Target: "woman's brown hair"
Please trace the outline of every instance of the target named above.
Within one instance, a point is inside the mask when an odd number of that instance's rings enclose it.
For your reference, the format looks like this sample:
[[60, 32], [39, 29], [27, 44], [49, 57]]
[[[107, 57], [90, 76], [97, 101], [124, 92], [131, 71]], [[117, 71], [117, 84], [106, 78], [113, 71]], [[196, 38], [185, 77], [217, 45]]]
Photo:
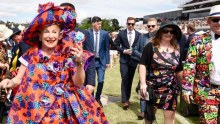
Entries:
[[[158, 46], [159, 48], [162, 36], [162, 30], [165, 30], [163, 29], [159, 32], [158, 33], [158, 38], [157, 36], [152, 39], [152, 42], [154, 46]], [[174, 48], [175, 50], [179, 50], [179, 45], [177, 43], [176, 34], [173, 34], [173, 38], [172, 38], [170, 43]], [[174, 29], [173, 27], [172, 29]]]

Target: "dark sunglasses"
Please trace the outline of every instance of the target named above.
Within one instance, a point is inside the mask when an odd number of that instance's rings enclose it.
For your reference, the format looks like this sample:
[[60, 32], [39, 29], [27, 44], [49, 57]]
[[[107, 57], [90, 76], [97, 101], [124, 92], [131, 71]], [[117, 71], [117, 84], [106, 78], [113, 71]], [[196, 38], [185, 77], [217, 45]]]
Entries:
[[131, 25], [134, 26], [136, 24], [134, 23], [127, 23], [127, 25]]
[[175, 33], [174, 30], [169, 30], [165, 29], [161, 31], [164, 32], [162, 33], [169, 34], [167, 33], [174, 34]]
[[152, 27], [153, 28], [156, 26], [154, 25], [147, 25], [148, 28]]
[[219, 22], [220, 18], [215, 18], [211, 19], [212, 22], [215, 23]]

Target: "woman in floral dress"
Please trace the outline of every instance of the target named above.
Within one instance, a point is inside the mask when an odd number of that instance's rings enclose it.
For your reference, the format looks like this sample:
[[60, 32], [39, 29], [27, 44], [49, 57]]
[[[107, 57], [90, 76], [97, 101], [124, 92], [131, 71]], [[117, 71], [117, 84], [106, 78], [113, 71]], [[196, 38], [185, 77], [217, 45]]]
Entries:
[[66, 8], [61, 8], [51, 3], [39, 5], [39, 14], [34, 19], [25, 33], [23, 40], [33, 47], [26, 52], [19, 60], [22, 63], [19, 69], [17, 76], [10, 80], [8, 79], [3, 80], [0, 84], [0, 88], [11, 88], [19, 86], [18, 90], [13, 102], [7, 121], [7, 123], [31, 124], [34, 123], [53, 123], [84, 124], [109, 124], [101, 108], [91, 95], [83, 88], [83, 86], [85, 75], [85, 70], [89, 62], [88, 60], [94, 55], [82, 50], [82, 42], [84, 39], [84, 35], [80, 32], [75, 32], [71, 31], [75, 28], [75, 21], [76, 13]]
[[[178, 45], [176, 43], [177, 40], [180, 40], [181, 36], [181, 31], [178, 26], [168, 21], [164, 21], [166, 22], [163, 22], [160, 28], [157, 32], [155, 38], [150, 43], [146, 45], [142, 54], [139, 70], [141, 86], [141, 93], [144, 98], [146, 98], [146, 89], [147, 85], [151, 85], [158, 98], [157, 102], [154, 104], [156, 108], [165, 110], [164, 111], [164, 119], [165, 117], [164, 123], [167, 124], [174, 124], [175, 113], [177, 102], [177, 98], [179, 90], [179, 86], [178, 83], [177, 78], [181, 80], [181, 73], [182, 67], [180, 53], [180, 49]], [[149, 113], [145, 113], [145, 123], [152, 123], [155, 118], [153, 120], [149, 120], [148, 115], [149, 117]], [[146, 82], [146, 77], [149, 73], [150, 77], [147, 81], [149, 82], [147, 84]], [[150, 72], [147, 71], [149, 66], [150, 66]], [[145, 110], [149, 109], [147, 105]]]

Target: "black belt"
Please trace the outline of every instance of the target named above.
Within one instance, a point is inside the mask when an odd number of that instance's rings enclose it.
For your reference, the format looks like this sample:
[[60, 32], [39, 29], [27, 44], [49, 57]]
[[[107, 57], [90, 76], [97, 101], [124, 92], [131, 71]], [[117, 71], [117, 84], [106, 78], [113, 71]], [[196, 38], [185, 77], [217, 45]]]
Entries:
[[210, 87], [217, 88], [220, 90], [220, 85], [210, 84], [212, 86]]

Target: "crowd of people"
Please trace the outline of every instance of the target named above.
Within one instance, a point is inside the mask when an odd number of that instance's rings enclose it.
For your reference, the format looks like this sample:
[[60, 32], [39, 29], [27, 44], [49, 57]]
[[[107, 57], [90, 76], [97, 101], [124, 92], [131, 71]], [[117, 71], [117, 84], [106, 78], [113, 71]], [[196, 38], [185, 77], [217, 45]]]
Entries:
[[184, 34], [187, 34], [187, 25], [191, 23], [194, 23], [196, 29], [201, 30], [208, 30], [208, 25], [206, 19], [193, 19], [186, 21], [187, 20], [181, 21], [182, 20], [177, 20], [175, 21], [179, 27], [180, 27]]
[[[105, 83], [105, 72], [107, 68], [114, 67], [118, 56], [119, 60], [121, 79], [121, 104], [124, 111], [128, 110], [131, 104], [130, 100], [133, 81], [133, 78], [138, 68], [139, 80], [136, 90], [140, 97], [140, 113], [136, 116], [140, 119], [144, 119], [144, 124], [150, 124], [154, 123], [156, 110], [161, 108], [164, 112], [164, 124], [174, 124], [177, 105], [178, 96], [182, 88], [183, 98], [188, 104], [193, 102], [199, 104], [200, 120], [200, 124], [215, 124], [220, 123], [218, 112], [219, 112], [220, 96], [220, 67], [218, 67], [218, 52], [220, 45], [220, 5], [213, 6], [208, 17], [204, 20], [188, 21], [181, 22], [181, 21], [174, 22], [169, 20], [165, 20], [159, 24], [156, 18], [151, 18], [147, 19], [146, 29], [148, 33], [140, 33], [134, 29], [135, 21], [135, 17], [128, 17], [126, 22], [127, 28], [118, 32], [108, 32], [101, 29], [102, 24], [102, 20], [99, 16], [94, 16], [91, 21], [92, 25], [91, 29], [85, 30], [76, 27], [76, 17], [75, 6], [70, 3], [63, 3], [58, 6], [53, 3], [39, 4], [38, 13], [27, 29], [23, 30], [16, 28], [10, 29], [4, 25], [0, 25], [0, 95], [0, 123], [2, 123], [3, 115], [7, 115], [7, 123], [64, 123], [85, 124], [89, 123], [100, 124], [106, 124], [110, 123], [106, 117], [102, 109], [103, 105], [101, 99], [102, 91]], [[195, 29], [199, 26], [210, 26], [210, 32], [197, 35]]]

